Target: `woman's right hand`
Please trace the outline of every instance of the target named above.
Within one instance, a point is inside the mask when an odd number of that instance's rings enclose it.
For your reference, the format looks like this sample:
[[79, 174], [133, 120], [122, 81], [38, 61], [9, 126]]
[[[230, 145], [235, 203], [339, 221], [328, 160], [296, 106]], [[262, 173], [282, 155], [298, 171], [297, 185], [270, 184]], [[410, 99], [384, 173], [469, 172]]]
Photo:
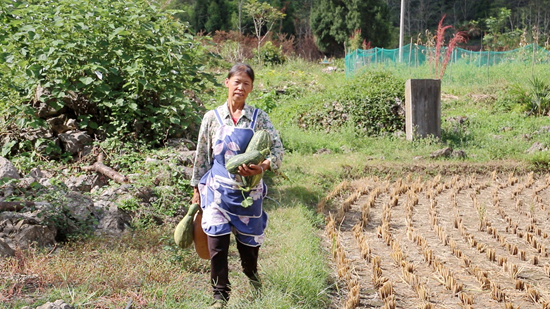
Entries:
[[195, 203], [200, 205], [201, 200], [200, 199], [200, 194], [198, 188], [199, 187], [194, 187], [193, 190], [192, 204], [196, 204]]

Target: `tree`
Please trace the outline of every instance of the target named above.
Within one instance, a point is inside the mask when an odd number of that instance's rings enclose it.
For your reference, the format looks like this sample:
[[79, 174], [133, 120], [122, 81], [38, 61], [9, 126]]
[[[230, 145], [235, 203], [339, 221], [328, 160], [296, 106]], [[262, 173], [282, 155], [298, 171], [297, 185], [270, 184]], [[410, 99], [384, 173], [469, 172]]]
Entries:
[[229, 30], [230, 18], [231, 15], [226, 0], [201, 0], [195, 2], [194, 8], [193, 25], [194, 30], [198, 32], [201, 31], [213, 32], [217, 30]]
[[311, 27], [313, 32], [317, 38], [317, 43], [320, 49], [336, 55], [342, 54], [344, 43], [356, 30], [360, 29], [362, 38], [371, 43], [373, 46], [386, 47], [391, 43], [392, 33], [392, 29], [389, 11], [387, 5], [382, 0], [319, 0], [312, 10], [311, 17]]
[[[265, 39], [269, 33], [272, 29], [275, 23], [285, 17], [285, 14], [281, 12], [267, 3], [258, 2], [258, 0], [252, 0], [245, 5], [245, 9], [249, 16], [252, 17], [254, 24], [255, 32], [258, 42], [258, 61], [261, 62], [260, 55], [260, 50], [261, 44]], [[262, 31], [265, 25], [266, 29], [267, 29], [262, 36]]]

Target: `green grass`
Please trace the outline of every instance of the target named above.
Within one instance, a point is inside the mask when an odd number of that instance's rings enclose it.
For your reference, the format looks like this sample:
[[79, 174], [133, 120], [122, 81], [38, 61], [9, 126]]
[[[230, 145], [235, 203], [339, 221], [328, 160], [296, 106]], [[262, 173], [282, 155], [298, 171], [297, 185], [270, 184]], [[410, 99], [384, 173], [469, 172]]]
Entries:
[[[270, 218], [266, 242], [260, 252], [260, 274], [265, 283], [262, 297], [254, 297], [245, 276], [241, 273], [238, 256], [233, 243], [230, 252], [230, 276], [234, 292], [228, 308], [328, 308], [331, 301], [329, 294], [336, 290], [321, 236], [324, 218], [314, 212], [317, 202], [342, 180], [371, 175], [403, 177], [408, 172], [438, 173], [442, 169], [458, 172], [468, 171], [467, 167], [490, 169], [508, 164], [513, 171], [520, 163], [526, 169], [549, 167], [550, 157], [547, 152], [528, 154], [524, 152], [535, 142], [550, 144], [550, 133], [534, 133], [548, 123], [548, 117], [528, 117], [518, 108], [501, 108], [518, 105], [507, 94], [511, 84], [530, 78], [530, 70], [517, 66], [490, 68], [497, 78], [489, 84], [483, 83], [483, 77], [470, 76], [469, 69], [449, 68], [443, 83], [443, 92], [459, 97], [442, 101], [442, 139], [420, 139], [410, 142], [401, 136], [391, 134], [374, 137], [360, 135], [349, 125], [331, 133], [313, 130], [305, 131], [288, 119], [294, 117], [292, 106], [307, 105], [314, 96], [349, 82], [343, 72], [327, 74], [321, 72], [323, 66], [292, 59], [287, 65], [258, 68], [255, 89], [250, 98], [250, 104], [269, 105], [273, 108], [271, 115], [276, 128], [280, 130], [286, 150], [282, 171], [287, 178], [269, 176], [269, 196], [277, 202], [268, 199], [265, 205]], [[17, 258], [0, 260], [0, 308], [19, 308], [25, 305], [37, 306], [61, 298], [77, 308], [124, 308], [131, 298], [134, 308], [204, 308], [211, 302], [208, 261], [200, 260], [192, 250], [177, 249], [171, 242], [172, 225], [157, 227], [144, 225], [121, 238], [107, 239], [92, 237], [61, 244], [53, 253], [43, 250], [19, 251]], [[148, 187], [158, 176], [163, 185], [173, 186], [182, 192], [176, 200], [170, 193], [161, 190], [157, 192], [164, 198], [160, 213], [171, 215], [170, 205], [184, 202], [187, 184], [176, 182], [178, 175], [161, 175], [162, 167], [141, 165], [145, 156], [170, 158], [169, 149], [157, 152], [133, 153], [111, 159], [126, 173], [146, 169], [145, 176], [137, 184]], [[429, 158], [429, 153], [446, 146], [466, 151], [468, 158], [433, 160]], [[225, 98], [225, 89], [220, 87], [204, 95], [208, 107], [218, 106]], [[35, 161], [15, 160], [19, 168], [25, 171], [41, 162]], [[484, 102], [478, 102], [471, 94], [488, 94], [497, 98]], [[401, 77], [409, 76], [408, 68], [389, 68]], [[446, 120], [459, 116], [468, 117], [463, 125]], [[536, 66], [538, 76], [548, 79], [547, 72]], [[329, 149], [329, 153], [315, 154], [319, 149]], [[284, 93], [271, 95], [276, 90], [284, 90]]]

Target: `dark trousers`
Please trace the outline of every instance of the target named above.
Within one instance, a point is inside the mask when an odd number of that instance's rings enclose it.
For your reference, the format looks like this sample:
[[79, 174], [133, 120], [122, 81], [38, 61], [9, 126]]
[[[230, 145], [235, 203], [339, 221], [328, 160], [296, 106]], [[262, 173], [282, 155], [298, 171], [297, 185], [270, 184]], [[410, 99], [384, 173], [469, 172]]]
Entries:
[[[211, 281], [213, 289], [214, 298], [229, 300], [230, 284], [228, 276], [228, 254], [230, 242], [230, 235], [225, 235], [223, 236], [208, 236], [208, 246], [211, 260]], [[236, 241], [244, 274], [252, 281], [259, 282], [259, 278], [257, 274], [257, 266], [259, 247], [250, 247]]]

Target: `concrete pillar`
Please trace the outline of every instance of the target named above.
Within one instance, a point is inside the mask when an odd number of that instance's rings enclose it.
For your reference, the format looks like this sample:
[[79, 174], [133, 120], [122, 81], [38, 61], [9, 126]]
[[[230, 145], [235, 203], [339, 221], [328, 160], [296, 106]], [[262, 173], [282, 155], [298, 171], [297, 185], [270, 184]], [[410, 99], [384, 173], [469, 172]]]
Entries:
[[409, 79], [406, 83], [405, 93], [406, 135], [407, 140], [412, 140], [417, 137], [426, 137], [431, 135], [440, 139], [441, 135], [441, 81], [437, 79]]

